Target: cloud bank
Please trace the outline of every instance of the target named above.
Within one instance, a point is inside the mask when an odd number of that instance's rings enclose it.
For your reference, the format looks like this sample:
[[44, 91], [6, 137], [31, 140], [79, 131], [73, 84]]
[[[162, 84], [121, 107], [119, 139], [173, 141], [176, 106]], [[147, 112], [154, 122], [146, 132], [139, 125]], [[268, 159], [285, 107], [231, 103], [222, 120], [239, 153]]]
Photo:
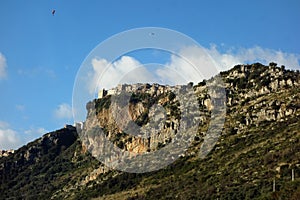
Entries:
[[[238, 48], [232, 47], [225, 49], [216, 45], [212, 45], [208, 48], [201, 48], [196, 46], [186, 47], [180, 50], [177, 55], [171, 55], [170, 61], [159, 68], [155, 70], [151, 70], [147, 69], [147, 65], [141, 63], [133, 57], [127, 56], [123, 56], [118, 60], [109, 65], [110, 63], [104, 59], [93, 59], [92, 64], [93, 68], [92, 77], [89, 82], [89, 91], [91, 94], [96, 92], [100, 89], [104, 88], [108, 89], [114, 87], [119, 83], [154, 82], [165, 84], [170, 84], [174, 85], [179, 84], [185, 84], [191, 81], [197, 83], [203, 79], [208, 79], [220, 72], [227, 70], [238, 64], [249, 64], [257, 62], [267, 65], [271, 62], [276, 62], [279, 66], [284, 65], [290, 69], [300, 69], [299, 61], [300, 59], [300, 54], [287, 53], [279, 50], [268, 49], [257, 46], [250, 48]], [[156, 63], [155, 59], [152, 63]]]
[[0, 149], [14, 149], [20, 145], [21, 145], [21, 141], [16, 131], [12, 129], [11, 129], [9, 124], [3, 121], [0, 121]]
[[[267, 65], [271, 62], [276, 62], [279, 66], [284, 64], [287, 68], [297, 70], [295, 69], [300, 69], [299, 61], [300, 59], [300, 55], [296, 54], [287, 53], [270, 49], [263, 48], [258, 46], [251, 48], [231, 48], [224, 51], [220, 51], [216, 45], [211, 45], [210, 48], [188, 47], [184, 48], [178, 53], [187, 60], [190, 62], [188, 62], [181, 58], [177, 56], [171, 55], [171, 61], [165, 65], [166, 67], [157, 71], [156, 73], [161, 76], [165, 76], [169, 79], [173, 79], [178, 84], [185, 84], [190, 81], [197, 83], [200, 81], [199, 77], [207, 79], [217, 74], [218, 72], [227, 70], [238, 64], [251, 64], [257, 62]], [[186, 81], [182, 82], [183, 79], [180, 80], [176, 78], [179, 74], [184, 77]], [[177, 74], [171, 74], [169, 69], [174, 69]], [[190, 65], [193, 64], [194, 66]]]
[[185, 47], [179, 51], [178, 56], [173, 54], [171, 57], [170, 62], [166, 63], [164, 68], [158, 69], [155, 73], [162, 78], [165, 77], [165, 80], [173, 81], [173, 85], [180, 84], [186, 84], [189, 82], [198, 82], [203, 79], [217, 75], [218, 71], [216, 67], [216, 63], [212, 60], [210, 56], [204, 48], [200, 48], [196, 46], [189, 47]]
[[100, 59], [94, 58], [92, 61], [92, 65], [93, 69], [92, 76], [91, 80], [89, 84], [89, 93], [93, 93], [103, 88], [108, 89], [112, 88], [122, 83], [132, 83], [144, 81], [151, 81], [153, 78], [151, 73], [147, 70], [145, 66], [140, 63], [139, 61], [132, 57], [128, 56], [122, 56], [120, 59], [110, 64], [106, 59]]
[[220, 70], [225, 70], [229, 69], [235, 65], [240, 64], [250, 64], [255, 62], [259, 62], [266, 65], [273, 61], [279, 65], [284, 65], [290, 69], [300, 69], [299, 61], [300, 61], [300, 54], [287, 53], [282, 51], [259, 47], [260, 46], [255, 46], [251, 48], [236, 48], [232, 47], [226, 50], [221, 52], [216, 45], [211, 45], [211, 47], [207, 49], [207, 51], [217, 63]]
[[48, 132], [48, 131], [43, 128], [39, 127], [38, 128], [34, 127], [32, 127], [29, 129], [21, 131], [14, 130], [9, 123], [8, 123], [4, 121], [0, 121], [0, 150], [17, 149], [18, 149], [21, 145], [26, 144], [36, 138]]

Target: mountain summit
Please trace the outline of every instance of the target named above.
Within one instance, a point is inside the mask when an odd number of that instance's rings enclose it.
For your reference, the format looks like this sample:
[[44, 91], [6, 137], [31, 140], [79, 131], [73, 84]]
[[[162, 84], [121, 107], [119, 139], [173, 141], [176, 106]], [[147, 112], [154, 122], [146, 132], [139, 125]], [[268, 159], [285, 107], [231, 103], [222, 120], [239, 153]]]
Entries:
[[[223, 72], [209, 80], [202, 81], [197, 84], [190, 83], [186, 86], [176, 86], [180, 91], [188, 87], [192, 88], [197, 99], [197, 110], [189, 112], [189, 116], [199, 122], [199, 126], [188, 147], [183, 153], [178, 154], [174, 152], [174, 161], [161, 169], [144, 173], [129, 173], [108, 168], [97, 159], [94, 150], [103, 145], [102, 141], [88, 137], [93, 127], [101, 127], [107, 139], [117, 147], [137, 157], [141, 154], [145, 154], [158, 151], [173, 144], [179, 128], [188, 125], [182, 122], [182, 99], [172, 92], [172, 87], [155, 84], [143, 84], [127, 85], [120, 89], [133, 93], [128, 97], [129, 105], [126, 112], [127, 117], [121, 117], [120, 124], [116, 124], [114, 119], [118, 117], [113, 114], [112, 110], [117, 107], [122, 110], [122, 102], [114, 105], [113, 96], [123, 94], [116, 92], [112, 95], [104, 95], [99, 98], [87, 103], [88, 114], [82, 130], [76, 131], [76, 127], [69, 126], [47, 134], [13, 152], [0, 157], [0, 199], [163, 199], [298, 199], [300, 195], [300, 77], [299, 71], [286, 70], [284, 66], [278, 67], [275, 62], [265, 66], [259, 63], [248, 65], [238, 65], [227, 71]], [[206, 147], [210, 150], [205, 152], [205, 156], [200, 157], [205, 137], [209, 137], [208, 129], [214, 113], [212, 111], [217, 104], [225, 104], [227, 108], [225, 117], [224, 126], [219, 136], [213, 145]], [[221, 78], [224, 82], [226, 98], [222, 101], [212, 101], [208, 90], [209, 84], [217, 77]], [[147, 137], [132, 134], [126, 125], [128, 116], [146, 133]], [[150, 108], [154, 105], [158, 105], [165, 110], [165, 116], [157, 114]], [[163, 123], [152, 124], [160, 128], [159, 135], [150, 127], [153, 120]], [[105, 162], [114, 163], [113, 156], [105, 158]], [[195, 115], [199, 110], [200, 116]]]

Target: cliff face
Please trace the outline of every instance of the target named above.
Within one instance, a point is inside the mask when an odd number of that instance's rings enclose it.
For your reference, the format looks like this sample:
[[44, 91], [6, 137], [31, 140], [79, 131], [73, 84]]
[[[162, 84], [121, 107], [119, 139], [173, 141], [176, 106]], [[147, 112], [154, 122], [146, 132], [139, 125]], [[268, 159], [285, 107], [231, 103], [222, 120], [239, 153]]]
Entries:
[[[114, 89], [110, 94], [87, 103], [88, 116], [80, 133], [80, 141], [74, 128], [70, 127], [50, 133], [7, 156], [0, 158], [0, 199], [5, 199], [10, 197], [24, 199], [40, 198], [63, 199], [87, 199], [95, 196], [101, 199], [218, 199], [253, 199], [257, 198], [276, 199], [296, 199], [300, 194], [300, 124], [298, 119], [300, 114], [300, 73], [287, 70], [272, 63], [268, 67], [258, 63], [250, 65], [239, 65], [219, 75], [224, 81], [226, 99], [222, 99], [219, 93], [221, 86], [210, 88], [215, 79], [200, 82], [196, 85], [189, 84], [185, 86], [168, 86], [144, 84], [124, 85]], [[186, 127], [195, 122], [200, 122], [197, 131], [189, 142], [191, 146], [177, 156], [175, 162], [158, 171], [144, 174], [132, 174], [109, 169], [91, 156], [98, 149], [102, 149], [105, 145], [103, 139], [89, 135], [95, 127], [99, 128], [110, 142], [133, 157], [163, 149], [174, 143], [181, 127]], [[213, 131], [208, 133], [214, 111], [218, 104], [226, 105], [226, 115], [221, 135], [217, 137], [217, 141], [210, 146], [207, 156], [199, 158], [205, 138], [212, 139]], [[184, 102], [193, 102], [191, 109], [184, 114]], [[180, 91], [186, 95], [193, 93], [196, 98], [192, 101], [175, 91]], [[106, 156], [104, 161], [112, 163], [119, 156]], [[184, 121], [182, 116], [187, 117], [192, 120]], [[273, 186], [274, 179], [276, 184], [274, 193]], [[134, 122], [137, 126], [128, 126]], [[119, 94], [123, 98], [116, 98]]]
[[[99, 99], [89, 103], [88, 108], [88, 116], [85, 125], [85, 131], [87, 131], [93, 127], [100, 126], [104, 131], [108, 138], [118, 146], [127, 151], [135, 153], [143, 153], [157, 150], [160, 147], [167, 144], [174, 136], [178, 130], [180, 118], [180, 107], [179, 102], [173, 95], [172, 88], [168, 86], [155, 85], [144, 84], [146, 85], [139, 84], [137, 88], [136, 84], [131, 88], [126, 88], [119, 92], [123, 92], [125, 93], [120, 95], [130, 95], [127, 97], [119, 97], [118, 95], [116, 100], [114, 96], [108, 96], [103, 99]], [[140, 130], [138, 130], [133, 134], [130, 126], [131, 121], [135, 123], [133, 128], [144, 127]], [[111, 106], [107, 107], [102, 104], [104, 101]], [[143, 134], [147, 134], [146, 137], [142, 137]], [[185, 87], [180, 85], [179, 89]], [[126, 134], [126, 132], [130, 133], [131, 135]]]
[[[200, 122], [198, 133], [194, 136], [200, 138], [204, 136], [211, 119], [211, 115], [217, 100], [222, 100], [221, 97], [217, 98], [218, 89], [208, 91], [215, 79], [210, 80], [202, 82], [192, 87], [192, 84], [185, 86], [164, 86], [156, 84], [151, 85], [147, 84], [139, 84], [123, 86], [113, 89], [115, 95], [109, 95], [91, 102], [87, 104], [88, 114], [84, 131], [87, 132], [94, 127], [99, 126], [110, 141], [122, 149], [136, 154], [155, 151], [170, 143], [179, 130], [180, 126], [185, 126], [180, 123], [182, 106], [174, 93], [175, 89], [180, 90], [186, 90], [183, 93], [193, 92], [197, 99], [197, 102], [193, 102], [197, 108], [197, 112], [193, 110], [188, 111]], [[272, 62], [270, 66], [266, 67], [260, 64], [246, 65], [239, 65], [229, 71], [221, 73], [222, 78], [224, 81], [224, 90], [226, 87], [227, 99], [221, 104], [226, 104], [231, 118], [235, 119], [233, 126], [236, 128], [238, 133], [253, 125], [259, 128], [259, 124], [266, 122], [282, 122], [288, 119], [289, 116], [299, 117], [299, 93], [296, 92], [300, 84], [299, 73], [285, 70], [284, 67], [278, 68]], [[142, 137], [143, 131], [137, 134], [127, 128], [131, 121], [142, 127], [148, 135], [147, 139]], [[91, 139], [86, 143], [88, 147], [97, 146], [102, 149], [104, 145], [95, 144], [96, 140]], [[158, 124], [154, 128], [147, 128], [151, 119]], [[151, 110], [153, 105], [160, 106], [162, 110]], [[124, 102], [118, 103], [120, 97]], [[129, 97], [121, 97], [128, 93]], [[211, 100], [211, 95], [215, 96]], [[188, 86], [192, 89], [188, 90]], [[188, 152], [194, 154], [196, 152]], [[164, 119], [163, 123], [159, 124]]]

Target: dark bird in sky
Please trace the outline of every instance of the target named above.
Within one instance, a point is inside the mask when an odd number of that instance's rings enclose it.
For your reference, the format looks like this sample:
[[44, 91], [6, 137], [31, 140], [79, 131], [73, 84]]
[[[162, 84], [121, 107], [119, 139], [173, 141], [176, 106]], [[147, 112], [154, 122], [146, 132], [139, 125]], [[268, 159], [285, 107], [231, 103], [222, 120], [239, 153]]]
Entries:
[[52, 12], [53, 17], [56, 11], [54, 8], [52, 11]]

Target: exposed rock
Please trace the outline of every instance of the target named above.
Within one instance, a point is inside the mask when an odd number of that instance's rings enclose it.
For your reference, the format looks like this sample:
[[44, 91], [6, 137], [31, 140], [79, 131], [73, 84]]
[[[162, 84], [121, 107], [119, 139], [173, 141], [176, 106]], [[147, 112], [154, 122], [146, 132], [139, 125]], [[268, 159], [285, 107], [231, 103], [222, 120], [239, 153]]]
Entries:
[[11, 149], [9, 150], [0, 150], [0, 157], [6, 157], [14, 153], [15, 150]]
[[[194, 138], [181, 138], [190, 142], [191, 146], [181, 153], [172, 158], [175, 162], [160, 171], [144, 174], [129, 174], [110, 169], [92, 157], [95, 149], [106, 147], [103, 138], [87, 137], [82, 146], [77, 137], [75, 127], [68, 125], [63, 129], [47, 134], [12, 153], [0, 151], [0, 190], [2, 199], [14, 198], [19, 199], [88, 199], [97, 197], [115, 199], [146, 199], [150, 197], [157, 199], [226, 199], [235, 198], [239, 199], [272, 198], [272, 186], [274, 177], [280, 188], [279, 196], [288, 199], [293, 194], [289, 191], [299, 183], [300, 166], [299, 157], [299, 138], [300, 94], [299, 90], [300, 74], [271, 64], [267, 67], [258, 63], [251, 65], [239, 65], [221, 74], [226, 86], [226, 102], [222, 101], [218, 85], [209, 92], [211, 82], [216, 82], [215, 78], [193, 85], [192, 93], [186, 86], [165, 86], [157, 84], [123, 84], [102, 93], [102, 97], [87, 104], [88, 115], [85, 122], [75, 124], [81, 137], [95, 126], [103, 131], [103, 135], [119, 148], [129, 153], [133, 158], [145, 153], [159, 150], [172, 143], [180, 128], [188, 127], [189, 123], [200, 123]], [[207, 133], [209, 126], [213, 133], [219, 123], [211, 123], [214, 106], [227, 103], [227, 112], [222, 134], [217, 136]], [[170, 91], [179, 91], [183, 94], [195, 94], [197, 102], [188, 109], [184, 107], [182, 102], [189, 102], [189, 96], [174, 94]], [[134, 122], [139, 125], [140, 133], [129, 129], [127, 125]], [[202, 148], [204, 138], [216, 142]], [[129, 97], [128, 101], [112, 101], [118, 95], [124, 95], [123, 100]], [[119, 160], [114, 156], [108, 157], [106, 161], [114, 164]], [[291, 181], [291, 170], [296, 173], [294, 185]], [[191, 120], [182, 120], [182, 112], [186, 113]], [[207, 156], [199, 159], [199, 151], [205, 152]], [[200, 116], [196, 115], [196, 110], [200, 112]], [[167, 159], [163, 155], [158, 159]], [[221, 117], [215, 119], [222, 121]]]

